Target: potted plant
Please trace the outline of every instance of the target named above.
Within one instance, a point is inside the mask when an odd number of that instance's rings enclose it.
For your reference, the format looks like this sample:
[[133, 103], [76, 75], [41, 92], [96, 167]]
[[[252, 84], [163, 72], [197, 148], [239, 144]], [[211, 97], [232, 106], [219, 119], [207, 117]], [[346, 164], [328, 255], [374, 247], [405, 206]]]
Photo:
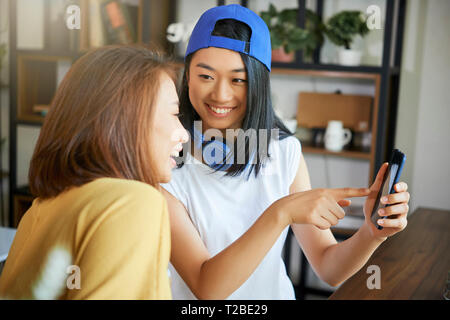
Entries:
[[323, 43], [322, 29], [324, 29], [319, 17], [313, 12], [308, 9], [306, 13], [306, 29], [299, 28], [297, 25], [297, 19], [298, 9], [285, 9], [279, 12], [272, 3], [270, 5], [268, 11], [264, 11], [260, 13], [261, 18], [265, 21], [270, 31], [272, 50], [272, 61], [281, 62], [291, 62], [295, 59], [294, 55], [296, 50], [305, 50], [305, 55], [311, 57], [314, 50]]
[[357, 35], [364, 37], [369, 31], [364, 14], [360, 11], [343, 11], [336, 14], [329, 19], [326, 25], [325, 33], [330, 40], [332, 42], [338, 46], [345, 47], [339, 51], [339, 64], [344, 65], [354, 66], [360, 64], [362, 54], [361, 51], [352, 49], [351, 46], [354, 39]]

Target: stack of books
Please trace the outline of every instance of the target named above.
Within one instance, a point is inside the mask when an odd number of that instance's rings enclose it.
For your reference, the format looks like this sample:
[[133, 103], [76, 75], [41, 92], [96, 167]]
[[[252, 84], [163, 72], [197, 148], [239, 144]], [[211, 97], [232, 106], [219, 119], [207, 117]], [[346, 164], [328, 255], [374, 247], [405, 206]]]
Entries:
[[91, 0], [87, 2], [89, 16], [88, 20], [89, 40], [88, 47], [98, 47], [110, 44], [128, 44], [137, 42], [136, 30], [139, 1], [133, 0]]

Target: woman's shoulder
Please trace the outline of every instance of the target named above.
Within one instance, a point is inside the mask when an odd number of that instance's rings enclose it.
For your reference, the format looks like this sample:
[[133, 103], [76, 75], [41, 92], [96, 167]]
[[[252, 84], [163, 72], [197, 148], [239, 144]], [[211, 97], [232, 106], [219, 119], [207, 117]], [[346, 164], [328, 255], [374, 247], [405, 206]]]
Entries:
[[113, 205], [119, 209], [124, 206], [135, 206], [146, 207], [150, 206], [154, 208], [162, 206], [164, 201], [164, 196], [157, 189], [150, 185], [139, 181], [116, 178], [105, 178], [107, 177], [97, 179], [72, 190], [65, 198], [69, 201], [77, 199], [77, 204], [81, 202], [85, 204], [94, 203], [96, 208], [109, 207]]
[[301, 144], [298, 138], [294, 136], [288, 136], [286, 137], [280, 137], [276, 140], [276, 144], [280, 150], [282, 154], [287, 155], [296, 154], [300, 155], [301, 151]]
[[[168, 218], [167, 207], [164, 196], [155, 188], [147, 184], [137, 181], [114, 178], [98, 178], [81, 186], [70, 188], [54, 198], [42, 200], [38, 198], [24, 217], [30, 221], [45, 221], [51, 234], [54, 225], [62, 226], [67, 234], [73, 233], [80, 242], [86, 234], [98, 231], [105, 232], [125, 229], [130, 230], [141, 230], [139, 226], [147, 226], [154, 223], [159, 223]], [[43, 216], [47, 217], [41, 220]]]
[[[94, 219], [105, 217], [122, 220], [121, 216], [126, 220], [131, 218], [138, 223], [146, 223], [155, 216], [159, 216], [165, 211], [166, 205], [165, 198], [157, 189], [150, 185], [139, 181], [114, 178], [100, 178], [89, 183], [80, 188], [80, 199], [84, 199], [84, 203], [80, 203], [80, 212], [85, 212]], [[86, 207], [91, 209], [86, 211]]]
[[282, 139], [277, 142], [278, 149], [274, 155], [274, 157], [278, 162], [280, 169], [285, 174], [281, 175], [287, 178], [287, 183], [289, 186], [292, 182], [298, 169], [302, 153], [301, 144], [298, 138], [294, 136], [289, 136]]
[[134, 180], [125, 179], [117, 178], [110, 178], [106, 177], [97, 179], [85, 185], [87, 190], [92, 190], [99, 193], [105, 192], [112, 193], [118, 192], [122, 194], [124, 193], [135, 194], [141, 194], [141, 193], [154, 195], [155, 196], [162, 196], [158, 190], [154, 187], [146, 183], [140, 181]]

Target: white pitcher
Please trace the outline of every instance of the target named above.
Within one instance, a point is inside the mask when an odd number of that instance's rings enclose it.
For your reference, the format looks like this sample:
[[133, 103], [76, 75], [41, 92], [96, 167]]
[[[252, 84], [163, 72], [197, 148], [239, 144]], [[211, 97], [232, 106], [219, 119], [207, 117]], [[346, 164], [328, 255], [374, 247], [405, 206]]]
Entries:
[[325, 134], [325, 148], [330, 151], [337, 152], [342, 151], [343, 147], [351, 141], [352, 135], [351, 131], [347, 128], [343, 128], [343, 122], [334, 120], [329, 122]]

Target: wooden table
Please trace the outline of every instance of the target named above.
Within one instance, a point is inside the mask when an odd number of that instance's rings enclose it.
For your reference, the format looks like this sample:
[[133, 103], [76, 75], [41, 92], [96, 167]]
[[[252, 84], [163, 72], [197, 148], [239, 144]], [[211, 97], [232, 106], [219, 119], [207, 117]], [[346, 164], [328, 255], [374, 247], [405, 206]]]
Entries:
[[[405, 230], [389, 238], [377, 249], [364, 267], [352, 277], [345, 282], [331, 295], [329, 299], [435, 299], [442, 300], [450, 267], [450, 211], [436, 210], [424, 208], [420, 208], [408, 217], [408, 224]], [[379, 265], [381, 277], [380, 289], [368, 289], [367, 280], [373, 275], [373, 271], [367, 272], [370, 265]]]

